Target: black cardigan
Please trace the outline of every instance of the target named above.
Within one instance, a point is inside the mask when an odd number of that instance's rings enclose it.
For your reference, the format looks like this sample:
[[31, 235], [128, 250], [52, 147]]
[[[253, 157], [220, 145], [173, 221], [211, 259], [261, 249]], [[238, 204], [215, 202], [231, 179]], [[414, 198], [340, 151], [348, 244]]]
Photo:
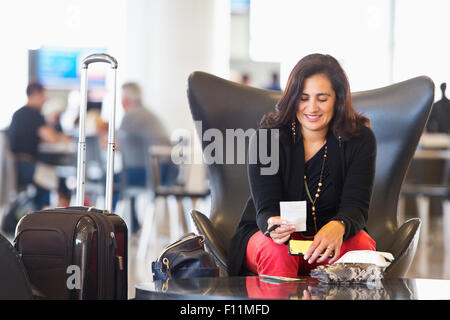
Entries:
[[[280, 216], [279, 201], [300, 201], [304, 186], [303, 181], [305, 158], [304, 149], [302, 141], [295, 144], [279, 139], [279, 169], [275, 175], [260, 175], [260, 169], [270, 167], [260, 163], [252, 164], [249, 160], [247, 167], [251, 196], [248, 200], [230, 245], [228, 257], [228, 272], [230, 276], [241, 275], [244, 271], [242, 267], [248, 241], [251, 236], [260, 229], [264, 233], [267, 229], [267, 219], [272, 216]], [[375, 173], [376, 149], [376, 141], [372, 130], [364, 126], [361, 130], [360, 135], [346, 141], [339, 141], [330, 130], [327, 135], [328, 155], [328, 163], [331, 177], [336, 194], [338, 212], [332, 220], [342, 220], [345, 224], [344, 240], [355, 235], [365, 227], [368, 217], [368, 212]], [[253, 150], [258, 144], [259, 130], [250, 140], [249, 154], [256, 154], [257, 150]], [[266, 146], [270, 151], [270, 138]]]

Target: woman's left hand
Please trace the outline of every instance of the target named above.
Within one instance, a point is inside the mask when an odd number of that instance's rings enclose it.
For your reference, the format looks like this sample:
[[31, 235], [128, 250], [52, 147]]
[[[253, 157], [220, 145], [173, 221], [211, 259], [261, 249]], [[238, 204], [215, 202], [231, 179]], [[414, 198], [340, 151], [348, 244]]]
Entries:
[[319, 256], [319, 255], [323, 254], [317, 261], [317, 263], [322, 263], [332, 255], [333, 255], [332, 259], [329, 262], [330, 264], [336, 261], [340, 255], [340, 251], [342, 244], [343, 240], [343, 236], [345, 232], [345, 226], [341, 222], [332, 220], [321, 228], [317, 233], [314, 238], [313, 242], [308, 249], [304, 257], [310, 264], [314, 263]]

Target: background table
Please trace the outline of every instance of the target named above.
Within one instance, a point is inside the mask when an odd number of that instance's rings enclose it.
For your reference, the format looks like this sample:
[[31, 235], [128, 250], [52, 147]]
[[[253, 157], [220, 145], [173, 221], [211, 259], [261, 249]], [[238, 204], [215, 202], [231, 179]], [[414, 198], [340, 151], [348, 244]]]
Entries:
[[263, 277], [254, 276], [250, 277], [228, 277], [183, 279], [151, 282], [136, 285], [136, 300], [186, 299], [192, 300], [237, 299], [291, 299], [295, 300], [306, 299], [333, 300], [427, 300], [431, 299], [450, 300], [450, 280], [418, 279], [384, 279], [376, 283], [362, 284], [324, 284], [313, 278], [309, 277], [301, 278], [301, 282], [288, 282], [276, 284], [267, 282]]
[[67, 142], [62, 142], [60, 143], [40, 143], [38, 148], [39, 152], [38, 160], [50, 165], [59, 166], [76, 166], [77, 148], [77, 144], [74, 142], [69, 143]]
[[438, 277], [448, 277], [448, 266], [450, 262], [450, 190], [449, 182], [450, 166], [450, 134], [423, 133], [420, 140], [402, 186], [398, 209], [400, 223], [412, 217], [418, 216], [421, 220], [420, 240], [418, 246], [418, 251], [425, 254], [418, 254], [416, 259], [417, 263], [420, 267], [421, 275], [426, 275], [432, 268], [427, 252], [436, 252], [436, 247], [440, 248], [440, 242], [438, 245], [434, 240], [436, 235], [431, 235], [431, 225], [437, 222], [431, 220], [437, 218], [436, 213], [441, 214], [442, 220], [437, 226], [442, 230], [442, 243], [444, 251], [443, 258], [443, 270], [441, 275], [433, 274]]

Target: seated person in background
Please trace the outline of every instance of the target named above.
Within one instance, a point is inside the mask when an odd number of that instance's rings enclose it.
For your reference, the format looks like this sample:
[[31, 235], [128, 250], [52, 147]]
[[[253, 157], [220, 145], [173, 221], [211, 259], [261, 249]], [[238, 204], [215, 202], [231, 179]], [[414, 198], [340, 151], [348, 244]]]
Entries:
[[[126, 133], [144, 138], [148, 144], [145, 148], [146, 151], [152, 146], [171, 146], [171, 142], [166, 130], [161, 122], [156, 115], [142, 105], [141, 94], [140, 88], [137, 83], [129, 82], [122, 85], [122, 105], [125, 112], [119, 130]], [[146, 180], [145, 159], [133, 159], [133, 151], [131, 154], [121, 155], [128, 158], [128, 162], [132, 164], [126, 167], [129, 185], [146, 186]], [[171, 160], [169, 155], [168, 160], [160, 162], [159, 175], [161, 185], [166, 186], [172, 185], [176, 180], [178, 173], [178, 168]], [[132, 205], [133, 211], [132, 216], [135, 220], [134, 203], [134, 199], [132, 199]], [[135, 154], [142, 154], [139, 151]]]
[[[38, 154], [38, 146], [40, 142], [44, 142], [57, 143], [55, 142], [73, 141], [70, 137], [58, 132], [52, 126], [47, 125], [41, 111], [46, 99], [46, 92], [44, 87], [38, 83], [32, 83], [27, 86], [26, 92], [28, 99], [27, 104], [14, 113], [8, 132], [10, 146], [15, 158], [18, 177], [18, 186], [22, 187], [30, 184], [34, 184], [33, 177], [35, 171]], [[37, 192], [33, 200], [37, 211], [50, 204], [50, 191], [35, 184]]]
[[[261, 173], [261, 161], [247, 165], [251, 194], [232, 240], [229, 252], [228, 271], [233, 276], [249, 272], [277, 276], [295, 277], [299, 275], [308, 275], [317, 265], [334, 262], [349, 250], [376, 250], [375, 242], [365, 231], [375, 172], [376, 148], [375, 136], [369, 126], [369, 120], [354, 111], [347, 76], [336, 59], [328, 55], [312, 54], [301, 59], [291, 72], [286, 88], [274, 112], [264, 116], [261, 122], [262, 129], [279, 129], [278, 150], [279, 169], [272, 175]], [[280, 219], [280, 201], [306, 201], [306, 232], [298, 233], [291, 222]], [[304, 256], [289, 255], [286, 243], [290, 239], [312, 239], [312, 243]], [[270, 139], [254, 144], [255, 139], [263, 139], [264, 135], [258, 133], [251, 138], [249, 156], [259, 154], [251, 147], [258, 145], [271, 146]], [[265, 232], [274, 225], [280, 225], [273, 232]]]
[[[145, 137], [149, 143], [148, 147], [155, 146], [171, 146], [170, 139], [164, 126], [156, 115], [142, 105], [141, 98], [141, 91], [139, 86], [135, 83], [125, 83], [122, 87], [122, 103], [125, 113], [120, 126], [119, 130], [132, 134], [139, 135]], [[178, 171], [176, 166], [169, 160], [161, 163], [160, 174], [160, 184], [166, 186], [173, 184], [176, 178]], [[134, 184], [141, 185], [145, 184], [145, 167], [137, 167], [131, 168], [130, 175], [133, 179]], [[137, 159], [138, 162], [143, 159]]]

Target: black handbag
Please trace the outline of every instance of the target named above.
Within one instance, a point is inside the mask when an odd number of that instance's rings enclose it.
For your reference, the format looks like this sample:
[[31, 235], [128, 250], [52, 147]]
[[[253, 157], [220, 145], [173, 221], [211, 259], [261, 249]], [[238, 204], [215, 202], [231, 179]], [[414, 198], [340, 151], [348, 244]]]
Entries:
[[205, 251], [204, 244], [204, 236], [191, 233], [189, 233], [177, 241], [171, 244], [165, 248], [157, 260], [152, 262], [153, 280], [181, 279], [186, 278], [211, 277], [219, 277], [219, 269], [216, 264], [214, 257], [209, 253]]

